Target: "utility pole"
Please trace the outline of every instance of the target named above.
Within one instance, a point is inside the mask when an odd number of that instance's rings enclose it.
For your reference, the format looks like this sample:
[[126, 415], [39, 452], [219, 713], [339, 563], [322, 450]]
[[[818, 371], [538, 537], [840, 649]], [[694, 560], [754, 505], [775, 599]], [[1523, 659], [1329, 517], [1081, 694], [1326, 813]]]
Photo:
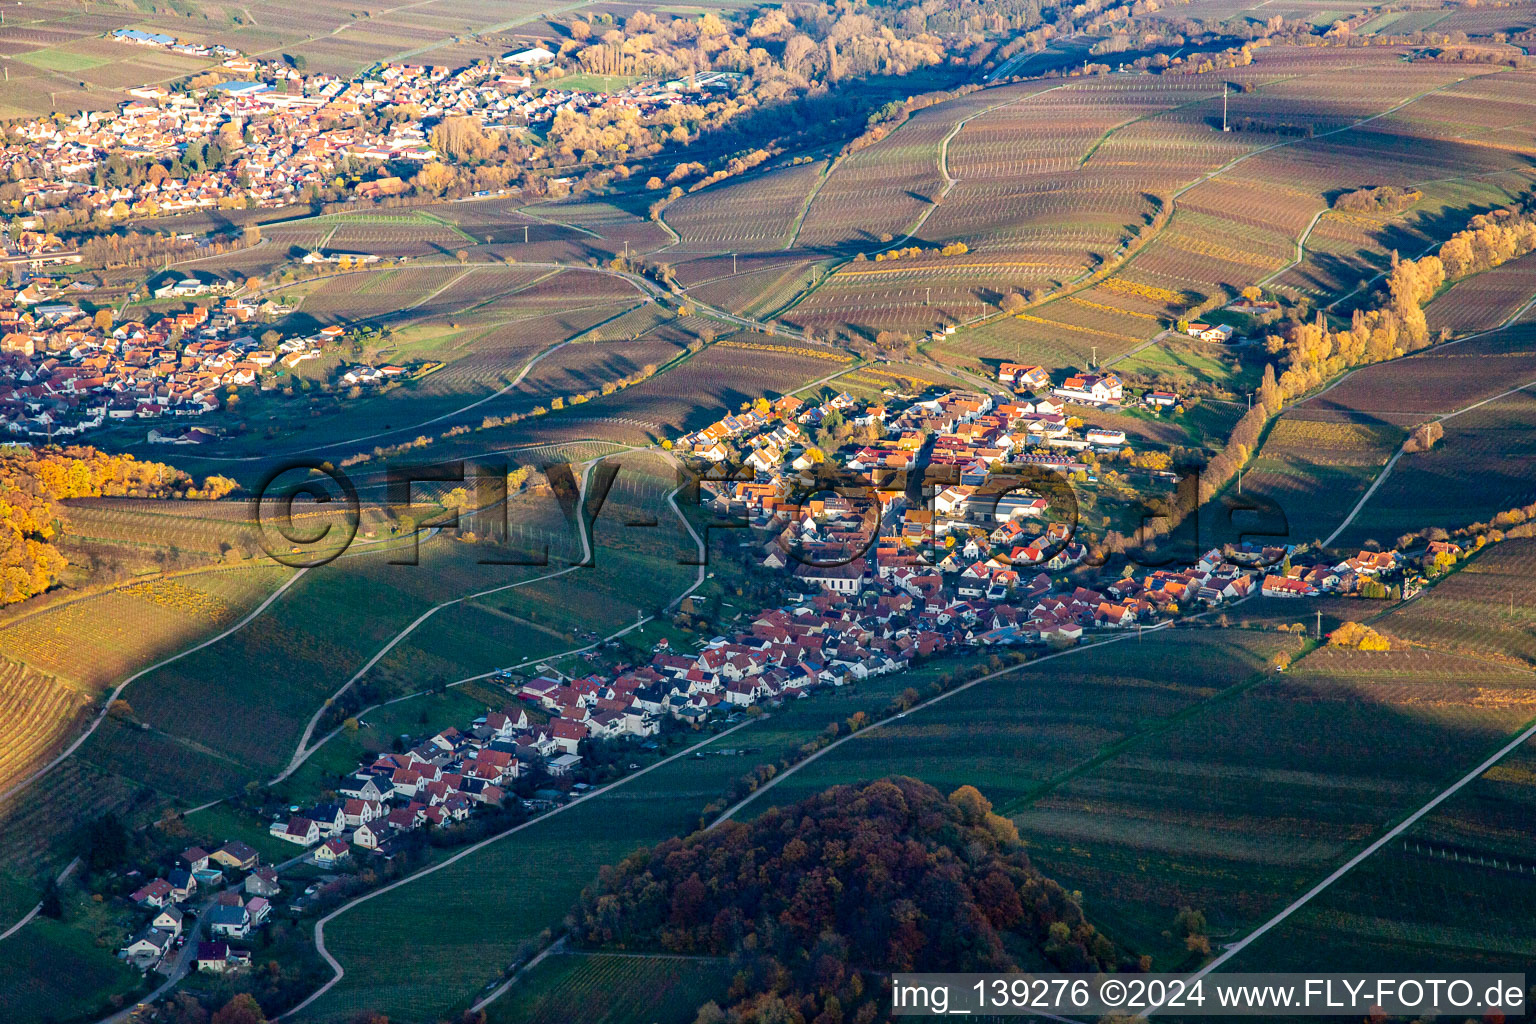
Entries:
[[1315, 639], [1321, 640], [1321, 612], [1319, 608], [1316, 613], [1316, 624]]
[[732, 253], [733, 269], [732, 273], [734, 277], [737, 272], [737, 253], [734, 252]]
[[1096, 368], [1098, 364], [1097, 365], [1096, 345], [1092, 347], [1092, 366]]
[[1223, 85], [1223, 125], [1222, 129], [1224, 133], [1229, 131], [1228, 124], [1228, 90], [1229, 82], [1224, 80]]
[[925, 287], [925, 306], [931, 305], [931, 287]]
[[524, 242], [526, 245], [529, 241], [529, 225], [525, 224], [524, 227]]
[[1242, 474], [1242, 469], [1239, 467], [1237, 475], [1237, 494], [1241, 496]]

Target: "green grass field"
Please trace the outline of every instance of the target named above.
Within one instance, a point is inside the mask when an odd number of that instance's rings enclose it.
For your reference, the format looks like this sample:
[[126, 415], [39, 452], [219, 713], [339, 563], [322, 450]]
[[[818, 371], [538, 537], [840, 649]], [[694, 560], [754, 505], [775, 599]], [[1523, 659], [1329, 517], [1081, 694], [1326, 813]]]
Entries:
[[109, 58], [72, 52], [65, 49], [48, 49], [19, 54], [16, 59], [45, 70], [64, 72], [76, 72], [91, 69], [111, 62]]
[[616, 92], [642, 81], [639, 77], [631, 76], [605, 75], [586, 73], [579, 73], [555, 79], [551, 84], [563, 89], [586, 92], [600, 92], [609, 93]]

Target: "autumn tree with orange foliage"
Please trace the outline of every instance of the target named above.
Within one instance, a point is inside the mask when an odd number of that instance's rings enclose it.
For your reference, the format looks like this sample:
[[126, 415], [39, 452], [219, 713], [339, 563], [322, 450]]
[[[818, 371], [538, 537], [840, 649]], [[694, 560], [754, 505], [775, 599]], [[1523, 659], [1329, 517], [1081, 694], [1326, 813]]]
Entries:
[[636, 852], [588, 888], [570, 917], [572, 941], [586, 947], [734, 957], [741, 964], [727, 1010], [707, 1005], [700, 1018], [866, 1021], [883, 1015], [889, 1002], [882, 989], [890, 972], [931, 971], [973, 972], [1049, 968], [1071, 971], [1140, 970], [1140, 960], [1124, 957], [1087, 921], [1076, 899], [1032, 866], [1012, 822], [998, 814], [975, 787], [963, 786], [946, 799], [935, 788], [912, 778], [893, 777], [862, 786], [838, 786], [793, 806], [769, 810], [750, 823], [733, 822]]
[[59, 500], [83, 497], [130, 497], [221, 498], [234, 491], [236, 484], [227, 478], [210, 476], [199, 489], [191, 477], [173, 467], [153, 462], [141, 462], [128, 455], [110, 455], [88, 446], [15, 448], [0, 453], [0, 604], [18, 603], [55, 585], [67, 562], [53, 543], [59, 531]]

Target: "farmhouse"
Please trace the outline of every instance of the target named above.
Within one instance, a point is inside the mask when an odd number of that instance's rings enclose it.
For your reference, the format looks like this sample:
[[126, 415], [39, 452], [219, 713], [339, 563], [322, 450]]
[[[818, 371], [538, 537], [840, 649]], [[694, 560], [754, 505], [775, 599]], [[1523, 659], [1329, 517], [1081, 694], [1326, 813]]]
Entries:
[[1270, 574], [1265, 576], [1261, 588], [1261, 594], [1266, 597], [1282, 597], [1287, 598], [1316, 596], [1319, 592], [1316, 587], [1303, 581], [1291, 579], [1285, 576]]
[[1060, 387], [1053, 389], [1052, 394], [1069, 402], [1095, 406], [1121, 403], [1123, 395], [1123, 383], [1115, 373], [1099, 374], [1082, 373], [1069, 376]]
[[1226, 343], [1233, 338], [1235, 331], [1232, 326], [1224, 324], [1213, 325], [1202, 322], [1192, 322], [1187, 325], [1186, 333], [1192, 337], [1209, 342]]
[[1359, 575], [1373, 576], [1390, 572], [1397, 568], [1398, 556], [1394, 551], [1375, 552], [1360, 550], [1356, 555], [1333, 566], [1336, 571], [1351, 571]]
[[1011, 363], [1004, 362], [999, 366], [997, 376], [999, 382], [1016, 390], [1042, 390], [1050, 385], [1050, 375], [1042, 366]]

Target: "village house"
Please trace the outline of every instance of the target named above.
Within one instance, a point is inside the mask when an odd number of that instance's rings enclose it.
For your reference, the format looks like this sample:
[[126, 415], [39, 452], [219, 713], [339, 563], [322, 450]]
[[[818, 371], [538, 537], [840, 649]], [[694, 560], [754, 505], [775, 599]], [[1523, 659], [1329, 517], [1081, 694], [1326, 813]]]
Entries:
[[1053, 389], [1052, 394], [1068, 402], [1093, 406], [1118, 405], [1123, 399], [1123, 383], [1115, 373], [1096, 374], [1080, 373], [1069, 376], [1060, 387]]
[[233, 949], [224, 941], [199, 942], [194, 962], [197, 970], [212, 973], [222, 973], [250, 965], [250, 952]]

